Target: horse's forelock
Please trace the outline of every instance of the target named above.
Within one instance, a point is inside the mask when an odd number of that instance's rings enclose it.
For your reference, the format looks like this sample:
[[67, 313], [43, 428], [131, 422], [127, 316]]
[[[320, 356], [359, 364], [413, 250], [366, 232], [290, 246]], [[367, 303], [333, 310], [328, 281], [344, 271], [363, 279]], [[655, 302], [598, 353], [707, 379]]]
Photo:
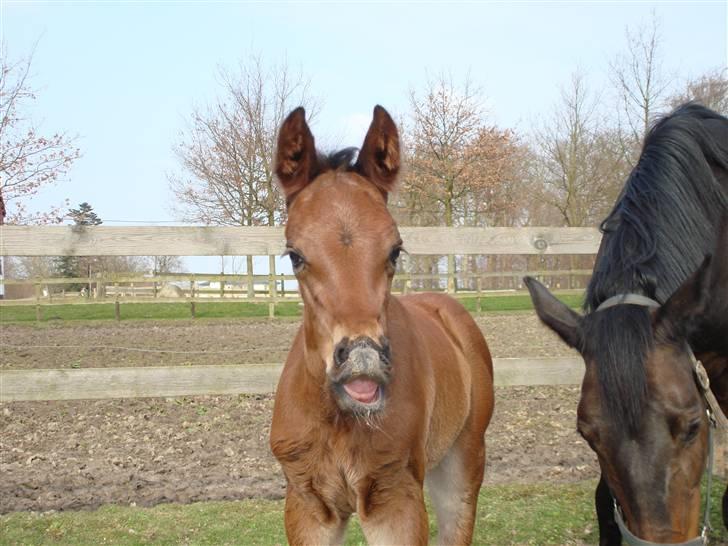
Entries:
[[582, 353], [596, 366], [603, 410], [618, 429], [635, 432], [640, 422], [647, 391], [646, 359], [652, 349], [654, 342], [650, 314], [647, 308], [631, 305], [621, 305], [590, 314], [584, 322]]

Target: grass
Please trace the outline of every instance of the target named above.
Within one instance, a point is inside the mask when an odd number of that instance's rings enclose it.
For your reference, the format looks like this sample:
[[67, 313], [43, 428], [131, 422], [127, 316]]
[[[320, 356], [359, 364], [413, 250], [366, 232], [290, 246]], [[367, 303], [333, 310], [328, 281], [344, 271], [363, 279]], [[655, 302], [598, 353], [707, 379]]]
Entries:
[[[246, 500], [231, 502], [209, 502], [186, 505], [169, 504], [148, 508], [120, 506], [107, 506], [95, 511], [78, 511], [43, 514], [21, 512], [0, 516], [0, 544], [55, 544], [60, 545], [107, 544], [130, 545], [153, 544], [161, 545], [184, 544], [207, 545], [229, 544], [268, 545], [287, 544], [283, 527], [283, 501]], [[514, 485], [484, 487], [480, 496], [473, 544], [484, 545], [526, 544], [530, 545], [597, 544], [598, 532], [593, 506], [594, 481], [571, 484], [548, 484]], [[725, 486], [724, 482], [714, 484], [711, 517], [714, 529], [710, 543], [726, 543], [728, 537], [720, 517], [720, 500]], [[365, 544], [361, 529], [354, 517], [347, 534], [347, 545]], [[431, 537], [436, 533], [434, 521], [430, 520]]]
[[[92, 304], [58, 304], [42, 306], [42, 321], [115, 320], [114, 303], [94, 303]], [[205, 302], [195, 301], [195, 317], [200, 318], [268, 318], [268, 304], [241, 301]], [[190, 303], [185, 302], [178, 303], [121, 303], [120, 314], [122, 320], [169, 319], [191, 319]], [[508, 312], [525, 311], [533, 309], [530, 297], [526, 294], [486, 296], [481, 298], [481, 312]], [[0, 323], [19, 323], [36, 321], [36, 308], [32, 305], [1, 305], [0, 310]], [[276, 305], [276, 317], [295, 317], [301, 315], [301, 307], [296, 302], [287, 302]], [[583, 295], [566, 293], [557, 297], [575, 309], [581, 305]], [[470, 296], [458, 298], [471, 313], [477, 313], [477, 298]]]

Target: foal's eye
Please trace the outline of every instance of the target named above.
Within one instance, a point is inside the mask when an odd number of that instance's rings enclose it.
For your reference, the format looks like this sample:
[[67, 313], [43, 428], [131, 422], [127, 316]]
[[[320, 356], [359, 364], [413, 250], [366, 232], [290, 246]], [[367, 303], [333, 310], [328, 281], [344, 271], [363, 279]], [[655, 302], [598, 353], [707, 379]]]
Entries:
[[389, 261], [391, 265], [396, 267], [397, 261], [400, 255], [402, 250], [401, 247], [395, 247], [391, 252], [389, 256]]
[[304, 260], [302, 256], [298, 253], [292, 250], [288, 250], [286, 253], [290, 259], [294, 272], [298, 272], [302, 268], [304, 264]]

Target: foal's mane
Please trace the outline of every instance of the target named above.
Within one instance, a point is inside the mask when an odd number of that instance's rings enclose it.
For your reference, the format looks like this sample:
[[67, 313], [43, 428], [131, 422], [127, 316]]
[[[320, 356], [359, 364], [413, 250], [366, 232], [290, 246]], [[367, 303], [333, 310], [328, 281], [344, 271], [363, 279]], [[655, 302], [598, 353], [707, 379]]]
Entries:
[[728, 133], [728, 119], [698, 104], [688, 103], [659, 120], [646, 135], [640, 158], [630, 174], [612, 211], [600, 226], [604, 235], [597, 257], [592, 278], [587, 288], [584, 310], [590, 314], [585, 323], [583, 352], [598, 358], [598, 375], [607, 409], [619, 425], [635, 431], [646, 392], [645, 357], [654, 342], [648, 309], [631, 305], [620, 305], [594, 313], [599, 304], [612, 295], [629, 292], [643, 294], [663, 303], [699, 265], [707, 253], [711, 252], [722, 213], [728, 210], [728, 196], [711, 170], [711, 166], [728, 172], [728, 143], [723, 136]]
[[359, 149], [355, 147], [348, 147], [337, 151], [325, 154], [321, 153], [317, 153], [318, 170], [318, 174], [334, 170], [339, 170], [348, 172], [357, 171], [357, 166], [354, 161], [358, 153]]

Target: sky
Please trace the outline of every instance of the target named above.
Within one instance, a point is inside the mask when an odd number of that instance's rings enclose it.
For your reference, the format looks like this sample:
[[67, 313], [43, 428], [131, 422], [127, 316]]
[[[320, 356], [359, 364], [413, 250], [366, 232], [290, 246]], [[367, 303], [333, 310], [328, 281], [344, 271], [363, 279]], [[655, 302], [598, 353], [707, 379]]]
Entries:
[[[311, 128], [323, 147], [360, 146], [375, 104], [383, 105], [396, 117], [407, 113], [409, 89], [422, 90], [429, 75], [448, 71], [456, 82], [468, 77], [483, 90], [490, 122], [524, 133], [551, 113], [562, 88], [577, 69], [586, 74], [588, 84], [596, 91], [609, 89], [608, 64], [626, 48], [625, 29], [649, 25], [653, 14], [659, 23], [663, 67], [678, 88], [686, 79], [728, 65], [728, 0], [668, 2], [613, 1], [609, 2], [378, 2], [102, 1], [53, 2], [0, 0], [0, 35], [11, 60], [33, 55], [31, 86], [38, 92], [29, 114], [42, 133], [64, 132], [75, 137], [82, 155], [65, 178], [27, 204], [30, 210], [46, 210], [68, 198], [72, 206], [86, 200], [107, 225], [136, 225], [176, 221], [167, 174], [180, 171], [173, 150], [195, 107], [203, 107], [222, 94], [218, 69], [232, 69], [255, 54], [271, 65], [285, 61], [311, 79], [311, 92], [320, 98], [321, 110]], [[195, 270], [220, 271], [219, 261], [192, 261]], [[601, 98], [607, 105], [612, 99], [605, 90]]]

